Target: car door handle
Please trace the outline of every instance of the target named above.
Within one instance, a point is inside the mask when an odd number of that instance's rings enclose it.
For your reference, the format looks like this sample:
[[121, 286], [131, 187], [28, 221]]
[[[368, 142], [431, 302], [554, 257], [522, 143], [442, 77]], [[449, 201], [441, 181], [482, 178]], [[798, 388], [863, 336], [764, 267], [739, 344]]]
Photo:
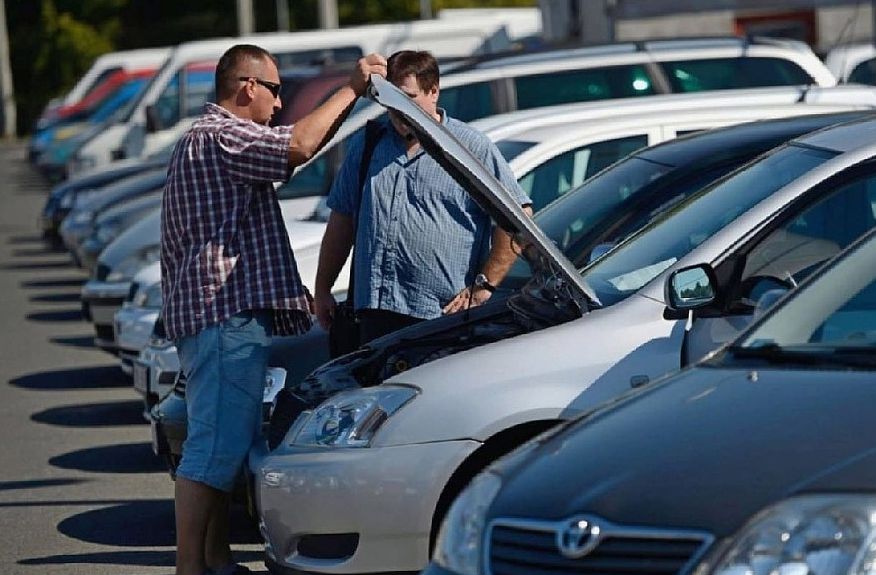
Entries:
[[646, 384], [649, 382], [649, 377], [646, 375], [635, 375], [630, 378], [630, 384], [632, 388], [636, 388]]

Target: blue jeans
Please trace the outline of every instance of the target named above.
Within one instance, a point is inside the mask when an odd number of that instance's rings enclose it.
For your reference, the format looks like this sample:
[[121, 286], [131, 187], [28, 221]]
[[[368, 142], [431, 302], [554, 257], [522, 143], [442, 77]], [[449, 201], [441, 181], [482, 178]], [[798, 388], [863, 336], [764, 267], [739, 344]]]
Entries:
[[182, 371], [186, 375], [187, 435], [177, 475], [204, 484], [226, 492], [230, 492], [255, 437], [260, 432], [264, 387], [272, 333], [272, 310], [256, 310], [241, 312], [216, 325], [210, 326], [193, 336], [183, 337], [176, 342]]

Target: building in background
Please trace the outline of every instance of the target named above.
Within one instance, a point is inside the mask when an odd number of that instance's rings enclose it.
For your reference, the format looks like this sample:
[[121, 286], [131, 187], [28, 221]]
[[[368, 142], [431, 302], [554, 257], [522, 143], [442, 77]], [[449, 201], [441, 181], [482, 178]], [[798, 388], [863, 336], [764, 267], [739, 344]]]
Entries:
[[687, 36], [748, 35], [777, 36], [805, 41], [818, 52], [825, 53], [837, 44], [855, 41], [869, 41], [873, 38], [874, 22], [874, 0], [538, 0], [542, 10], [546, 40], [574, 40], [590, 43], [617, 40], [632, 40]]

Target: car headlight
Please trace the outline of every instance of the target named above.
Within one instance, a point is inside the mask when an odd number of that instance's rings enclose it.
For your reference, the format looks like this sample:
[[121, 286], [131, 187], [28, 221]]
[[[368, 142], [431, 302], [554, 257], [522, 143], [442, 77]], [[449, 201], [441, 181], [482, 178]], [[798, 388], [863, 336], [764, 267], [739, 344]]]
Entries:
[[139, 270], [149, 264], [159, 261], [160, 257], [160, 246], [154, 245], [143, 249], [127, 258], [114, 267], [112, 271], [106, 276], [106, 281], [111, 282], [130, 281]]
[[479, 575], [479, 567], [482, 556], [482, 547], [487, 511], [495, 498], [502, 484], [501, 478], [490, 470], [477, 475], [468, 486], [454, 501], [446, 515], [436, 544], [433, 561], [448, 570], [461, 575]]
[[436, 543], [433, 561], [448, 570], [461, 575], [479, 575], [487, 512], [502, 485], [502, 478], [514, 469], [536, 449], [552, 432], [546, 432], [524, 444], [493, 463], [483, 472], [476, 476], [454, 501], [443, 520]]
[[772, 507], [757, 516], [727, 545], [714, 563], [711, 575], [807, 575], [844, 575], [873, 573], [876, 568], [876, 497], [855, 495], [815, 495], [790, 499]]
[[160, 281], [147, 287], [140, 289], [135, 296], [133, 302], [136, 306], [145, 308], [160, 309], [163, 304]]
[[413, 387], [397, 385], [382, 385], [374, 387], [341, 392], [331, 397], [309, 414], [302, 413], [303, 423], [295, 426], [290, 430], [291, 444], [297, 446], [347, 447], [367, 447], [384, 422], [418, 394], [419, 390]]

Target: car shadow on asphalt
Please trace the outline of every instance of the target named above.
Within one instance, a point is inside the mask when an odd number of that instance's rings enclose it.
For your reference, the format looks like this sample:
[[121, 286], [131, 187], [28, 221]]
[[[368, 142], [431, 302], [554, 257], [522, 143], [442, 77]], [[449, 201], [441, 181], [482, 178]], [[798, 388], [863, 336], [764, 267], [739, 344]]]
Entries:
[[[131, 380], [121, 370], [117, 364], [100, 366], [64, 369], [39, 372], [23, 375], [10, 380], [9, 384], [16, 387], [41, 391], [56, 390], [62, 391], [80, 389], [122, 388], [132, 386]], [[78, 339], [76, 338], [52, 338], [52, 341], [67, 339]], [[90, 335], [87, 340], [92, 341]], [[64, 343], [72, 345], [69, 341]]]
[[38, 423], [68, 427], [98, 427], [136, 425], [145, 425], [146, 421], [143, 417], [144, 402], [138, 399], [126, 401], [118, 401], [99, 403], [70, 405], [51, 408], [31, 414], [31, 420]]
[[73, 347], [83, 349], [95, 349], [94, 336], [92, 335], [86, 335], [84, 336], [58, 337], [53, 337], [49, 338], [50, 342], [55, 344]]
[[48, 246], [44, 246], [39, 248], [17, 248], [12, 250], [12, 257], [28, 258], [46, 256], [50, 256], [68, 253], [64, 248], [53, 248]]
[[37, 322], [56, 322], [79, 321], [84, 321], [80, 307], [75, 309], [54, 311], [33, 312], [26, 315], [26, 319]]
[[28, 490], [37, 488], [48, 487], [66, 486], [84, 483], [89, 481], [88, 479], [68, 478], [60, 478], [56, 479], [25, 480], [21, 481], [6, 481], [0, 482], [0, 492], [4, 491], [21, 490]]
[[[175, 546], [174, 504], [173, 499], [159, 500], [153, 499], [132, 501], [112, 506], [89, 510], [63, 519], [58, 525], [58, 531], [67, 536], [82, 541], [99, 545], [133, 547], [158, 547]], [[246, 515], [244, 509], [240, 506], [233, 505], [231, 511], [231, 531], [230, 536], [232, 544], [257, 544], [261, 542], [256, 525]], [[261, 552], [245, 552], [240, 554], [245, 556], [235, 557], [239, 561], [258, 561], [262, 556]], [[168, 485], [168, 492], [172, 491], [172, 485]]]
[[57, 468], [97, 473], [127, 474], [142, 473], [162, 473], [168, 471], [164, 461], [154, 454], [150, 442], [139, 442], [86, 448], [77, 450], [50, 458], [48, 463]]
[[58, 293], [34, 295], [29, 298], [29, 301], [37, 303], [78, 303], [80, 300], [80, 292], [70, 292], [68, 293]]
[[66, 287], [75, 288], [80, 288], [86, 282], [86, 278], [68, 278], [61, 277], [52, 279], [30, 280], [20, 282], [20, 286], [25, 289], [38, 288], [62, 288]]
[[63, 260], [59, 260], [40, 262], [16, 263], [11, 263], [0, 266], [0, 269], [11, 271], [34, 271], [43, 269], [60, 268], [70, 268], [72, 265], [68, 257]]
[[19, 244], [42, 243], [45, 241], [41, 235], [32, 235], [17, 235], [11, 236], [7, 239], [7, 243], [16, 245]]

